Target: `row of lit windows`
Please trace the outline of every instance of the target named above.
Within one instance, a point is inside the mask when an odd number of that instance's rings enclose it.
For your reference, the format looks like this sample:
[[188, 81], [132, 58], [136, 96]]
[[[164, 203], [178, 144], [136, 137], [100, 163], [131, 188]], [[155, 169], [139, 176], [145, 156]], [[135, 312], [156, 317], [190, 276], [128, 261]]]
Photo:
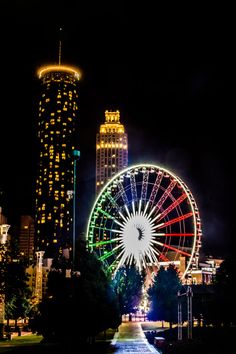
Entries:
[[[44, 175], [47, 174], [48, 169], [46, 167], [45, 169], [44, 167], [43, 172]], [[54, 171], [54, 173], [56, 176], [60, 174], [59, 173], [58, 171]], [[61, 172], [61, 175], [64, 176], [65, 174], [65, 172]], [[49, 170], [49, 174], [53, 173], [51, 172], [53, 171]], [[39, 176], [39, 179], [42, 179], [42, 176]], [[37, 184], [39, 181], [40, 180], [37, 180]]]
[[[46, 150], [48, 149], [48, 144], [44, 144], [45, 151]], [[54, 149], [54, 145], [50, 145], [49, 148], [49, 150]], [[65, 147], [66, 147], [66, 143], [61, 144], [60, 146]], [[59, 143], [58, 145], [57, 143], [57, 147], [59, 147]], [[73, 146], [72, 149], [74, 148]]]
[[[63, 103], [66, 107], [68, 104], [71, 108], [72, 105], [72, 102], [64, 101]], [[41, 101], [39, 104], [39, 111], [44, 112], [45, 110], [45, 108], [41, 107], [42, 105]], [[61, 104], [63, 102], [59, 100], [58, 99], [57, 104]], [[47, 99], [46, 102], [49, 102], [50, 100], [51, 99]], [[68, 99], [72, 100], [71, 98]], [[66, 108], [65, 106], [64, 108]]]
[[[50, 125], [55, 125], [55, 119], [51, 119], [50, 122], [49, 124], [49, 122], [45, 122], [45, 127], [43, 128], [48, 129], [49, 129]], [[61, 117], [59, 117], [58, 119], [57, 117], [57, 122], [60, 123], [61, 121]], [[63, 122], [62, 125], [67, 126], [67, 123], [65, 122]], [[73, 119], [67, 119], [70, 121]], [[39, 122], [39, 126], [41, 125]]]
[[[39, 182], [39, 186], [36, 190], [36, 192], [38, 195], [42, 195], [42, 190], [41, 185], [42, 187], [42, 182]], [[53, 190], [53, 183], [49, 182], [51, 183], [48, 183], [49, 187], [49, 192], [52, 192]], [[65, 196], [65, 190], [61, 190], [60, 193], [60, 195], [63, 199]], [[54, 181], [56, 182], [60, 182], [61, 181], [56, 178]], [[57, 189], [58, 188], [58, 184], [56, 184]], [[57, 198], [58, 196], [58, 194], [54, 194], [56, 195]], [[47, 182], [47, 178], [45, 181]], [[51, 193], [50, 194], [51, 196]]]
[[97, 149], [110, 148], [115, 148], [113, 149], [120, 148], [127, 149], [127, 145], [125, 145], [121, 143], [120, 144], [116, 143], [117, 144], [113, 143], [112, 144], [108, 143], [110, 144], [106, 144], [100, 143], [102, 144], [97, 144], [96, 147]]
[[[42, 137], [40, 140], [41, 143], [44, 143], [44, 139]], [[66, 135], [64, 134], [63, 133], [62, 138], [66, 138]], [[48, 135], [45, 135], [44, 138], [47, 139], [48, 137]], [[50, 141], [53, 141], [53, 137], [52, 138], [51, 136]], [[59, 133], [58, 135], [60, 135]]]
[[127, 136], [122, 134], [122, 136], [118, 135], [119, 136], [111, 135], [113, 136], [109, 135], [105, 135], [105, 136], [100, 134], [98, 135], [97, 136], [97, 141], [98, 143], [113, 142], [113, 143], [116, 142], [118, 143], [124, 140], [127, 140]]

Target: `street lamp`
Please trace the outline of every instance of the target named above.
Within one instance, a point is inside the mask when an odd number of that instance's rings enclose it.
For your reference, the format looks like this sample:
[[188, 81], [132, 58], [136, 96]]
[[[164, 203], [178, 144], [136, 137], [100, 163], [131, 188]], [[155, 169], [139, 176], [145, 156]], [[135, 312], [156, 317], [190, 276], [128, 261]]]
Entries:
[[186, 294], [187, 298], [187, 309], [188, 327], [188, 339], [192, 339], [192, 329], [193, 325], [192, 308], [192, 300], [193, 294], [191, 286], [188, 286]]
[[187, 325], [188, 335], [188, 339], [192, 339], [192, 328], [193, 324], [192, 309], [192, 299], [193, 295], [192, 288], [189, 286], [188, 285], [186, 292], [181, 294], [181, 293], [179, 290], [177, 294], [178, 298], [178, 340], [182, 340], [182, 305], [181, 298], [182, 296], [186, 296], [187, 300]]
[[75, 259], [75, 246], [76, 228], [76, 169], [77, 161], [79, 160], [80, 156], [80, 151], [78, 150], [73, 150], [73, 154], [72, 152], [74, 164], [73, 177], [73, 236], [72, 255], [72, 268], [74, 271]]

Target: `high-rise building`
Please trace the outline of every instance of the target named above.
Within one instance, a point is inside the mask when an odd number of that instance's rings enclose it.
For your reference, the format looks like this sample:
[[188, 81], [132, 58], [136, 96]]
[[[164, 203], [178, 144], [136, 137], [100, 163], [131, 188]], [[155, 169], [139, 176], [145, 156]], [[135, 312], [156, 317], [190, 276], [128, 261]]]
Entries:
[[105, 110], [105, 123], [100, 125], [100, 130], [96, 137], [96, 193], [97, 195], [102, 188], [115, 174], [128, 166], [128, 138], [123, 125], [120, 122], [120, 111], [109, 111]]
[[62, 65], [43, 66], [38, 71], [38, 77], [40, 81], [40, 90], [38, 120], [38, 148], [39, 152], [36, 185], [36, 251], [44, 251], [45, 258], [54, 256], [61, 249], [71, 244], [73, 224], [72, 222], [73, 202], [73, 153], [76, 143], [78, 116], [78, 84], [80, 76], [79, 70], [75, 68]]
[[34, 221], [32, 217], [28, 215], [24, 215], [20, 217], [20, 222], [19, 243], [19, 251], [21, 255], [25, 257], [28, 261], [32, 261], [34, 257], [34, 244], [35, 232]]

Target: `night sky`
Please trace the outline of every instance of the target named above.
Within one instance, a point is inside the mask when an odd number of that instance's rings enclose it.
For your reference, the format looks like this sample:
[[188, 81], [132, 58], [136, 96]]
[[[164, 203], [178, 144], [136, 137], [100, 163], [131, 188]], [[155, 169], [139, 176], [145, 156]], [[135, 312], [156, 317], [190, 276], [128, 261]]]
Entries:
[[234, 154], [233, 105], [232, 75], [235, 64], [233, 53], [234, 47], [232, 9], [216, 5], [200, 5], [198, 1], [190, 7], [168, 4], [160, 6], [159, 2], [143, 2], [139, 5], [128, 1], [56, 1], [52, 0], [16, 1], [1, 1], [1, 127], [1, 163], [0, 187], [4, 194], [2, 203], [10, 224], [16, 224], [21, 214], [34, 214], [33, 188], [35, 180], [36, 156], [36, 118], [38, 81], [36, 75], [37, 68], [45, 64], [54, 64], [58, 62], [59, 27], [62, 27], [62, 63], [80, 67], [82, 74], [80, 85], [79, 146], [81, 157], [79, 164], [79, 202], [78, 206], [79, 224], [82, 232], [91, 208], [95, 189], [95, 139], [99, 126], [104, 120], [104, 110], [120, 110], [121, 120], [127, 130], [129, 142], [129, 165], [142, 162], [160, 164], [179, 176], [190, 188], [198, 204], [203, 224], [203, 253], [225, 257], [233, 252], [236, 244], [233, 230], [235, 203], [235, 179], [233, 171]]

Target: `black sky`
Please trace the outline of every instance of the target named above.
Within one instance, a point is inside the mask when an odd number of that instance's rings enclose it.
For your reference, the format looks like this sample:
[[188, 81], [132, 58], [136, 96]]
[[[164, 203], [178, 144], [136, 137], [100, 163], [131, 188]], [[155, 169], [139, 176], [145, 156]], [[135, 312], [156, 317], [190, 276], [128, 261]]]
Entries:
[[189, 186], [199, 206], [203, 224], [203, 251], [218, 256], [225, 256], [234, 250], [235, 242], [233, 233], [235, 189], [233, 172], [234, 152], [234, 132], [232, 128], [233, 110], [233, 90], [232, 77], [234, 70], [232, 9], [214, 4], [205, 6], [196, 1], [189, 7], [171, 4], [161, 5], [157, 2], [143, 2], [139, 4], [126, 1], [52, 1], [40, 0], [30, 1], [1, 1], [1, 108], [1, 167], [0, 186], [5, 194], [4, 209], [11, 223], [15, 223], [20, 214], [33, 214], [34, 202], [32, 192], [34, 183], [36, 154], [35, 148], [36, 132], [37, 79], [35, 74], [38, 67], [46, 63], [56, 63], [58, 59], [59, 28], [63, 27], [62, 40], [62, 62], [80, 67], [82, 74], [80, 89], [80, 126], [79, 141], [81, 153], [79, 180], [81, 226], [83, 225], [92, 205], [94, 194], [95, 156], [95, 136], [100, 123], [104, 120], [104, 110], [109, 109], [120, 110], [122, 123], [126, 125], [129, 141], [129, 163], [152, 162], [166, 167], [181, 177]]

